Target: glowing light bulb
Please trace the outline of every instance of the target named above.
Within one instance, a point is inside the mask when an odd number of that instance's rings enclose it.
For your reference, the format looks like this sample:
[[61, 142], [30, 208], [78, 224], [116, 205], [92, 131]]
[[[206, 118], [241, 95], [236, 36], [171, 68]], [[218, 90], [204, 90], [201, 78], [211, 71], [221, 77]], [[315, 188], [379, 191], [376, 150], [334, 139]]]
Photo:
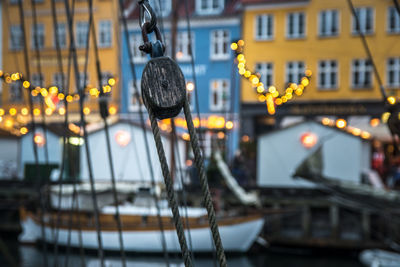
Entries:
[[21, 110], [21, 114], [24, 115], [28, 115], [29, 112], [27, 108], [22, 108]]
[[346, 127], [347, 123], [346, 120], [342, 119], [338, 119], [336, 122], [336, 126], [341, 129], [345, 127]]
[[232, 43], [231, 45], [231, 49], [234, 50], [236, 50], [238, 47], [237, 43]]
[[17, 112], [18, 111], [14, 108], [10, 108], [9, 113], [11, 116], [15, 116]]
[[234, 127], [234, 123], [231, 121], [227, 121], [225, 125], [226, 129], [230, 130]]

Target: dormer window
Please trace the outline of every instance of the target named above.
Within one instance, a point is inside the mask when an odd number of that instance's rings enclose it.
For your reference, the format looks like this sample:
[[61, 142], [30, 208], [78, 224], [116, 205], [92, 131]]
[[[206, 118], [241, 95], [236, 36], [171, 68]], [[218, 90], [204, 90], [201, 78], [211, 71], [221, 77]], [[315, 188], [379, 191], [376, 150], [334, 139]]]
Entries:
[[170, 15], [171, 9], [171, 0], [150, 0], [149, 2], [158, 16], [161, 15], [162, 17], [166, 17]]
[[205, 15], [219, 14], [223, 9], [224, 7], [224, 0], [197, 0], [196, 3], [196, 9], [198, 14]]

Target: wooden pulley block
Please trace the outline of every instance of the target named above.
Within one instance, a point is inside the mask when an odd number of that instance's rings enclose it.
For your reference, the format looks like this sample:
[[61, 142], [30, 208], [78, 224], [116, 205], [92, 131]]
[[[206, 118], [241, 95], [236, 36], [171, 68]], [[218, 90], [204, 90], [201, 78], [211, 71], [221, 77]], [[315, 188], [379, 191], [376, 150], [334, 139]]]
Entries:
[[172, 118], [178, 115], [183, 107], [186, 96], [186, 92], [185, 79], [182, 72], [177, 63], [170, 58], [162, 56], [153, 58], [147, 63], [143, 71], [141, 83], [142, 96], [143, 96], [145, 105], [148, 109], [151, 108], [157, 118], [160, 119]]

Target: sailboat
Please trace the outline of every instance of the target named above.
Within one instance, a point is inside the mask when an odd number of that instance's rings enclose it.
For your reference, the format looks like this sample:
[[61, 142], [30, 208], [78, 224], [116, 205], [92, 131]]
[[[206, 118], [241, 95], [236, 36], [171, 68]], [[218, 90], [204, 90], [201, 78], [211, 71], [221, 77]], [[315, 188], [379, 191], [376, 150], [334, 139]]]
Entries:
[[[60, 209], [44, 213], [43, 217], [44, 237], [41, 233], [41, 219], [37, 214], [25, 210], [21, 211], [21, 221], [23, 232], [20, 237], [20, 242], [33, 242], [41, 240], [51, 244], [57, 243], [62, 246], [67, 246], [69, 241], [71, 247], [79, 247], [79, 237], [80, 231], [82, 236], [82, 246], [86, 249], [97, 249], [98, 245], [94, 213], [87, 208], [91, 205], [85, 205], [86, 209], [77, 211], [71, 210], [72, 206], [65, 205], [68, 201], [64, 199], [61, 206], [54, 206]], [[123, 232], [124, 250], [132, 252], [140, 252], [159, 253], [163, 252], [161, 237], [162, 233], [159, 228], [156, 205], [150, 186], [142, 187], [130, 187], [135, 189], [133, 202], [126, 201], [118, 205], [122, 224]], [[217, 220], [224, 249], [229, 252], [246, 252], [257, 238], [264, 225], [264, 218], [260, 215], [242, 215], [225, 217], [221, 216]], [[189, 228], [192, 242], [190, 249], [195, 252], [212, 252], [213, 248], [206, 210], [202, 208], [192, 207], [180, 207], [180, 215], [187, 216], [188, 225], [184, 219], [185, 226], [185, 235], [189, 236]], [[118, 235], [117, 223], [115, 219], [116, 207], [112, 203], [106, 204], [103, 200], [100, 207], [100, 222], [102, 242], [104, 250], [116, 251], [120, 249]], [[181, 251], [172, 218], [172, 214], [166, 200], [160, 200], [159, 205], [161, 218], [163, 225], [167, 251], [173, 253]], [[85, 194], [88, 194], [85, 185], [80, 185], [77, 190], [78, 199], [83, 199]], [[61, 195], [71, 193], [71, 189], [67, 187], [63, 191]], [[104, 194], [104, 184], [100, 189], [97, 194]], [[50, 191], [58, 194], [56, 187], [51, 187]], [[117, 189], [122, 187], [117, 185]], [[54, 205], [55, 201], [51, 201]]]

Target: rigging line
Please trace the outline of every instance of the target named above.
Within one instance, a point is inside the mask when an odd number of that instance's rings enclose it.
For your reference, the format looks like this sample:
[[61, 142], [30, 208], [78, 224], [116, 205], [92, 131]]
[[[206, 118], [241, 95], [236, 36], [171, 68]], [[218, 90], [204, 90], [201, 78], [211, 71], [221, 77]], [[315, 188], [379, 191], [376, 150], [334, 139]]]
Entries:
[[[119, 9], [120, 19], [122, 20], [125, 40], [127, 47], [128, 54], [131, 73], [133, 79], [133, 83], [134, 93], [136, 98], [139, 105], [139, 113], [140, 123], [144, 139], [144, 143], [146, 152], [148, 166], [150, 173], [151, 183], [154, 188], [156, 185], [153, 168], [148, 138], [146, 131], [146, 127], [145, 122], [143, 111], [143, 102], [142, 104], [136, 81], [137, 81], [135, 66], [132, 53], [128, 30], [126, 17], [123, 12], [124, 10], [123, 0], [119, 0]], [[157, 219], [161, 234], [161, 240], [164, 258], [166, 262], [167, 267], [171, 266], [170, 265], [169, 260], [169, 256], [167, 250], [167, 245], [165, 235], [164, 227], [162, 222], [158, 196], [154, 191], [153, 195], [157, 212]]]
[[[188, 0], [185, 0], [185, 6], [186, 24], [188, 35], [189, 44], [190, 62], [192, 71], [192, 75], [194, 86], [195, 102], [196, 114], [198, 118], [199, 123], [199, 127], [198, 131], [200, 148], [201, 153], [203, 156], [205, 155], [204, 150], [204, 143], [203, 145], [204, 138], [203, 133], [201, 127], [201, 119], [200, 112], [199, 97], [197, 83], [197, 79], [196, 75], [194, 58], [193, 53], [191, 28], [189, 12]], [[213, 263], [215, 267], [217, 264], [216, 254], [216, 250], [214, 242], [212, 240], [212, 233], [210, 230], [210, 239], [211, 245], [213, 252]]]
[[188, 45], [190, 56], [190, 62], [192, 70], [193, 84], [194, 82], [195, 100], [196, 114], [198, 118], [199, 122], [199, 129], [198, 133], [200, 138], [200, 143], [202, 150], [203, 156], [204, 154], [202, 143], [203, 139], [201, 128], [201, 121], [200, 110], [198, 93], [197, 82], [195, 67], [195, 65], [193, 53], [191, 27], [189, 13], [188, 0], [185, 0], [185, 5], [186, 25], [188, 34], [189, 46]]
[[[63, 147], [62, 150], [62, 159], [60, 169], [60, 173], [58, 179], [59, 190], [58, 197], [58, 208], [56, 218], [55, 232], [54, 241], [54, 255], [55, 259], [54, 262], [55, 266], [58, 266], [58, 244], [59, 230], [61, 211], [62, 186], [62, 180], [65, 167], [65, 162], [69, 149], [67, 149], [68, 121], [68, 103], [64, 97], [63, 102], [65, 110], [64, 117]], [[59, 37], [58, 32], [58, 22], [56, 12], [56, 7], [55, 0], [51, 0], [51, 6], [53, 27], [57, 56], [57, 60], [59, 71], [61, 74], [62, 91], [66, 96], [68, 93], [70, 74], [71, 58], [72, 54], [69, 48], [68, 63], [68, 79], [66, 82], [62, 62], [62, 56]], [[85, 266], [83, 249], [82, 242], [80, 242], [80, 254], [81, 262], [82, 266]], [[79, 226], [79, 241], [82, 241], [81, 236], [81, 229]], [[73, 186], [76, 192], [76, 187], [75, 182]], [[73, 0], [73, 8], [74, 10], [75, 0]], [[73, 206], [72, 204], [71, 209], [72, 213]], [[68, 254], [66, 258], [68, 258]]]
[[399, 0], [393, 0], [395, 7], [398, 13], [400, 19], [400, 5], [398, 1]]
[[[28, 95], [29, 102], [32, 124], [32, 142], [37, 175], [37, 182], [39, 188], [40, 186], [40, 179], [39, 181], [40, 173], [38, 153], [37, 147], [34, 139], [36, 132], [36, 126], [33, 111], [33, 96], [29, 90]], [[30, 72], [28, 55], [28, 51], [26, 39], [26, 33], [24, 15], [24, 11], [22, 3], [22, 0], [18, 0], [18, 4], [22, 33], [22, 40], [24, 48], [24, 56], [25, 68], [29, 81], [30, 79]], [[44, 239], [45, 237], [45, 233], [43, 216], [44, 206], [43, 197], [39, 190], [39, 200], [41, 207], [40, 217], [41, 233], [42, 237], [43, 259], [43, 263], [45, 267], [49, 266], [48, 265], [47, 251], [47, 247], [46, 243]]]
[[80, 91], [79, 108], [81, 125], [83, 129], [83, 136], [85, 145], [85, 149], [91, 189], [91, 194], [93, 205], [97, 237], [99, 249], [98, 250], [98, 255], [100, 259], [102, 267], [104, 267], [104, 255], [101, 234], [99, 214], [96, 191], [95, 190], [93, 172], [91, 162], [91, 157], [88, 140], [86, 125], [85, 115], [83, 111], [84, 92], [84, 88], [81, 88], [79, 84], [79, 69], [75, 44], [73, 33], [73, 28], [71, 16], [70, 8], [68, 0], [64, 0], [65, 7], [67, 16], [69, 33], [70, 41], [70, 45], [72, 50], [73, 60], [73, 65], [75, 73], [75, 81], [77, 89]]
[[[39, 86], [43, 86], [43, 76], [41, 65], [41, 57], [38, 39], [38, 26], [37, 19], [36, 4], [36, 0], [31, 0], [31, 6], [33, 18], [34, 36], [34, 50], [36, 54], [37, 63], [37, 67], [39, 74]], [[40, 104], [42, 111], [41, 113], [42, 117], [42, 121], [43, 133], [46, 140], [48, 136], [45, 115], [45, 110], [44, 101], [42, 97], [40, 97]], [[49, 159], [48, 146], [48, 142], [45, 142], [44, 147], [45, 156], [45, 160], [47, 167], [48, 169], [49, 167]]]
[[193, 264], [194, 266], [194, 258], [193, 245], [192, 238], [189, 221], [188, 209], [187, 200], [186, 187], [184, 181], [180, 154], [179, 147], [178, 139], [176, 133], [174, 118], [171, 118], [171, 127], [173, 128], [172, 132], [173, 136], [174, 139], [177, 162], [179, 173], [179, 177], [182, 188], [182, 197], [185, 213], [185, 222], [188, 234], [189, 248]]
[[[71, 208], [69, 211], [69, 215], [72, 221], [73, 212], [79, 212], [79, 205], [78, 200], [74, 210], [74, 203], [76, 198], [78, 197], [77, 192], [76, 185], [78, 181], [76, 174], [73, 177], [72, 186], [73, 184], [73, 192]], [[86, 266], [85, 258], [85, 254], [83, 246], [82, 235], [82, 230], [81, 226], [80, 221], [77, 222], [78, 230], [78, 237], [80, 257], [81, 262], [81, 266]], [[72, 58], [72, 47], [70, 44], [69, 48], [69, 52], [67, 76], [67, 85], [65, 91], [69, 95], [70, 81], [71, 76]], [[70, 253], [70, 240], [67, 244], [67, 251], [65, 260], [67, 264]], [[75, 0], [72, 0], [72, 21], [74, 21], [75, 5]], [[67, 153], [69, 155], [71, 155], [71, 148], [72, 147], [68, 146]], [[68, 232], [68, 236], [72, 235], [71, 234], [71, 227], [69, 226]], [[69, 112], [67, 108], [66, 107], [66, 112]]]
[[376, 65], [373, 59], [372, 54], [369, 47], [365, 36], [360, 27], [360, 23], [359, 18], [353, 5], [352, 0], [347, 0], [349, 7], [356, 22], [356, 30], [360, 37], [365, 50], [367, 54], [368, 58], [371, 63], [373, 67], [374, 73], [379, 85], [380, 90], [383, 97], [386, 102], [387, 96], [382, 80], [380, 76]]
[[215, 210], [214, 209], [206, 175], [204, 165], [204, 159], [202, 156], [197, 135], [196, 130], [193, 124], [192, 116], [190, 110], [190, 106], [186, 97], [184, 104], [184, 112], [189, 132], [191, 145], [194, 155], [195, 159], [195, 163], [199, 173], [200, 182], [202, 191], [204, 197], [203, 202], [207, 210], [210, 228], [211, 228], [212, 235], [216, 249], [216, 251], [220, 266], [225, 267], [227, 266], [226, 258], [216, 220]]
[[166, 187], [168, 202], [171, 209], [173, 215], [173, 219], [178, 237], [179, 242], [181, 250], [185, 265], [187, 267], [193, 266], [191, 257], [190, 252], [187, 246], [184, 230], [182, 219], [179, 212], [178, 203], [177, 204], [173, 185], [173, 181], [169, 169], [162, 142], [158, 125], [157, 120], [151, 108], [149, 106], [148, 111], [150, 120], [158, 155]]
[[104, 127], [106, 142], [108, 159], [109, 163], [111, 179], [112, 191], [113, 198], [115, 206], [115, 218], [117, 225], [120, 250], [122, 265], [124, 267], [126, 267], [126, 258], [123, 239], [122, 229], [122, 225], [118, 202], [116, 183], [115, 172], [112, 153], [111, 148], [110, 137], [110, 133], [108, 124], [107, 119], [108, 113], [107, 106], [108, 102], [107, 95], [104, 95], [104, 91], [102, 89], [102, 77], [100, 60], [96, 34], [96, 28], [93, 21], [93, 0], [88, 0], [89, 10], [89, 33], [92, 32], [92, 37], [95, 54], [96, 66], [98, 82], [100, 93], [99, 110], [104, 123]]

